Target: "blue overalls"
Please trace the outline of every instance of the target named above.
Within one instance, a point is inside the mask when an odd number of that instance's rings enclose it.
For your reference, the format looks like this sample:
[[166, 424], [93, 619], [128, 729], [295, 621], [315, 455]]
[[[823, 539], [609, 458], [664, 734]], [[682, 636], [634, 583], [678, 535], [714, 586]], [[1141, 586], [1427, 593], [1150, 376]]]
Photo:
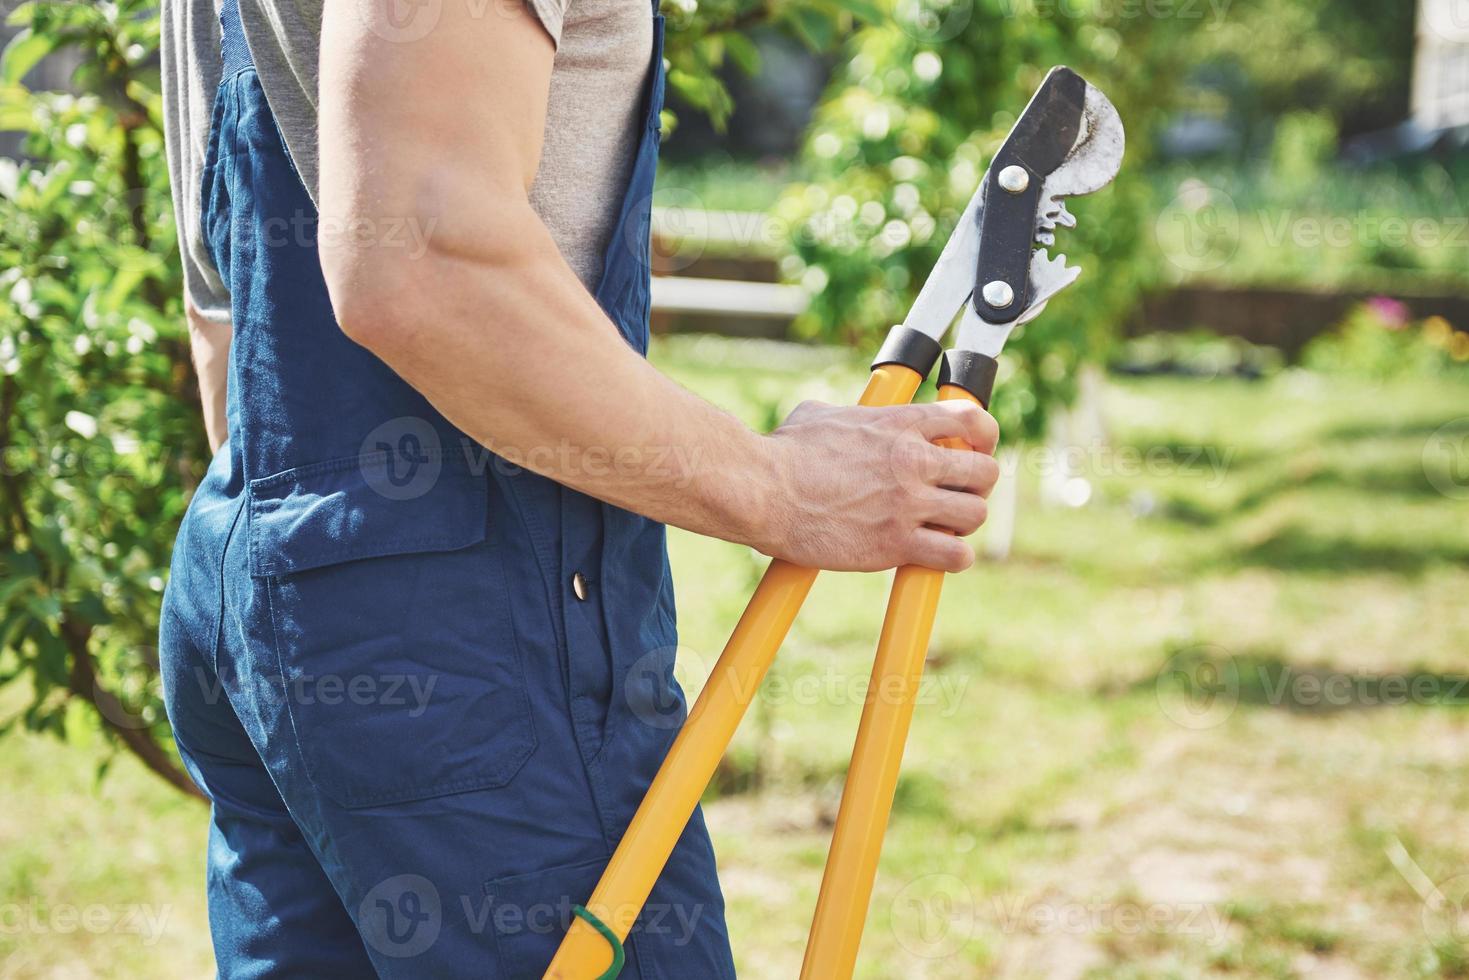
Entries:
[[[221, 977], [540, 978], [578, 903], [586, 901], [683, 719], [685, 700], [672, 675], [677, 634], [663, 526], [570, 490], [488, 453], [440, 416], [420, 394], [337, 328], [318, 261], [316, 212], [288, 157], [252, 63], [232, 0], [223, 9], [225, 74], [216, 99], [203, 183], [203, 228], [214, 260], [232, 293], [233, 331], [228, 392], [228, 440], [213, 460], [181, 526], [164, 604], [160, 646], [167, 706], [185, 766], [212, 802], [207, 881], [212, 936]], [[733, 978], [713, 851], [701, 815], [695, 813], [628, 941], [624, 978]], [[646, 352], [649, 299], [647, 240], [663, 87], [663, 21], [657, 15], [638, 154], [595, 297], [631, 346]]]

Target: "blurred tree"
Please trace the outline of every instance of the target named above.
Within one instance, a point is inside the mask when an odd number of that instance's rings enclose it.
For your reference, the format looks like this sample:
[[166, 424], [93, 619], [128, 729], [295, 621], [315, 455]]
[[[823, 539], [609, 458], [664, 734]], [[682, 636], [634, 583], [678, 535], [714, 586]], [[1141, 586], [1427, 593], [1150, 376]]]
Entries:
[[[82, 740], [101, 733], [183, 792], [195, 793], [172, 748], [159, 688], [155, 646], [160, 603], [177, 525], [209, 459], [182, 312], [182, 284], [162, 136], [156, 0], [117, 0], [96, 4], [62, 0], [36, 0], [16, 7], [7, 21], [21, 28], [0, 59], [0, 129], [25, 132], [25, 161], [0, 160], [0, 291], [9, 297], [0, 312], [0, 686], [19, 691], [25, 708], [0, 723]], [[670, 82], [688, 102], [722, 121], [731, 105], [714, 69], [727, 58], [754, 72], [759, 60], [743, 32], [765, 22], [795, 33], [813, 47], [833, 44], [867, 8], [864, 0], [801, 0], [777, 5], [760, 0], [670, 1]], [[42, 58], [65, 48], [80, 56], [71, 92], [27, 90], [20, 81]]]
[[1018, 331], [1007, 348], [994, 408], [1005, 432], [1015, 436], [1040, 434], [1049, 407], [1072, 398], [1078, 363], [1094, 357], [1132, 307], [1158, 259], [1145, 232], [1150, 201], [1142, 173], [1159, 122], [1176, 94], [1173, 82], [1186, 68], [1176, 34], [1193, 25], [1128, 13], [1126, 5], [1059, 5], [1042, 0], [898, 0], [892, 17], [857, 32], [810, 130], [804, 156], [812, 182], [789, 189], [776, 213], [790, 227], [795, 255], [785, 271], [815, 291], [815, 300], [796, 326], [807, 334], [872, 346], [891, 323], [900, 321], [1018, 112], [1052, 66], [1067, 63], [1113, 99], [1128, 131], [1128, 152], [1121, 176], [1111, 188], [1074, 204], [1080, 227], [1059, 230], [1056, 249], [1084, 268], [1083, 279], [1053, 302], [1045, 315]]
[[1345, 137], [1403, 122], [1408, 113], [1414, 43], [1415, 3], [1372, 0], [1230, 0], [1224, 16], [1178, 39], [1188, 47], [1198, 78], [1209, 84], [1201, 90], [1216, 109], [1226, 112], [1245, 135], [1247, 148], [1268, 148], [1274, 121], [1290, 111], [1305, 110], [1329, 113]]
[[[884, 15], [874, 0], [795, 0], [781, 3], [774, 0], [667, 0], [660, 7], [668, 22], [668, 81], [682, 102], [706, 113], [717, 128], [722, 129], [734, 106], [721, 72], [728, 62], [751, 76], [761, 71], [761, 54], [749, 33], [767, 25], [795, 37], [816, 53], [832, 49], [859, 20], [878, 20]], [[671, 113], [666, 112], [665, 130], [672, 129]]]
[[[0, 288], [10, 300], [0, 307], [0, 655], [0, 682], [26, 691], [27, 707], [3, 722], [80, 739], [101, 730], [182, 791], [195, 792], [173, 755], [157, 686], [155, 633], [173, 533], [207, 458], [181, 307], [181, 282], [161, 132], [156, 16], [142, 0], [104, 4], [36, 3], [19, 6], [9, 20], [23, 26], [0, 60], [0, 128], [26, 131], [27, 162], [0, 161]], [[19, 80], [42, 57], [65, 46], [82, 52], [74, 83], [85, 95], [25, 91]]]
[[1337, 151], [1337, 132], [1334, 120], [1328, 113], [1317, 111], [1293, 111], [1282, 116], [1277, 123], [1271, 149], [1270, 174], [1284, 193], [1297, 196], [1306, 194], [1313, 184], [1322, 180]]

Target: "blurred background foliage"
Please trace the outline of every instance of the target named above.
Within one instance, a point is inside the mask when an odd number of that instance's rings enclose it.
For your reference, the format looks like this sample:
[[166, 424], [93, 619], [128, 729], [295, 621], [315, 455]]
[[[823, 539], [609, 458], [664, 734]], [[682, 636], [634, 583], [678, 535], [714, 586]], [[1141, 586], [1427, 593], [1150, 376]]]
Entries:
[[1403, 119], [1409, 96], [1415, 24], [1413, 4], [1374, 0], [1232, 0], [1222, 8], [1212, 8], [1206, 21], [1178, 35], [1196, 84], [1189, 96], [1197, 109], [1227, 117], [1239, 127], [1244, 152], [1268, 153], [1276, 120], [1304, 110], [1321, 113], [1347, 132], [1363, 132], [1390, 127]]
[[1074, 203], [1079, 227], [1060, 231], [1055, 249], [1089, 272], [1051, 304], [1047, 315], [1019, 329], [1007, 347], [994, 408], [1004, 431], [1019, 437], [1042, 433], [1047, 407], [1070, 400], [1080, 361], [1095, 359], [1152, 276], [1145, 253], [1149, 190], [1144, 177], [1157, 126], [1177, 95], [1155, 80], [1176, 76], [1185, 68], [1165, 20], [1106, 15], [1098, 4], [1075, 16], [1015, 16], [1013, 0], [987, 0], [967, 6], [900, 4], [893, 19], [857, 31], [806, 136], [801, 168], [808, 180], [790, 186], [774, 213], [791, 228], [794, 259], [787, 267], [815, 292], [813, 303], [796, 328], [807, 336], [873, 347], [890, 325], [901, 320], [1017, 114], [1054, 64], [1072, 65], [1113, 100], [1126, 124], [1129, 146], [1124, 170], [1109, 191]]
[[[1080, 227], [1060, 232], [1057, 247], [1086, 273], [1007, 349], [995, 410], [1011, 439], [1041, 438], [1050, 415], [1074, 397], [1081, 366], [1111, 358], [1125, 323], [1148, 290], [1201, 277], [1329, 285], [1469, 281], [1460, 250], [1361, 241], [1324, 253], [1261, 241], [1263, 213], [1462, 215], [1456, 157], [1340, 167], [1342, 141], [1395, 122], [1405, 114], [1413, 38], [1412, 7], [1357, 0], [1252, 0], [1176, 7], [1174, 16], [1144, 16], [1136, 4], [1002, 0], [668, 0], [671, 104], [664, 185], [685, 189], [701, 206], [763, 211], [778, 231], [766, 246], [782, 276], [810, 292], [810, 307], [792, 326], [796, 337], [868, 349], [907, 307], [1017, 112], [1053, 64], [1071, 64], [1114, 99], [1128, 128], [1128, 158], [1114, 188], [1076, 204]], [[25, 134], [16, 156], [0, 165], [0, 443], [5, 455], [0, 480], [0, 683], [25, 689], [26, 708], [4, 723], [125, 747], [182, 790], [157, 692], [153, 638], [174, 530], [207, 458], [182, 320], [179, 267], [161, 138], [156, 3], [34, 0], [10, 11], [11, 38], [0, 66], [0, 130]], [[1439, 339], [1408, 356], [1452, 371], [1469, 353], [1447, 323], [1372, 333], [1383, 311], [1363, 308], [1338, 341], [1315, 347], [1313, 364], [1391, 361], [1408, 337]], [[48, 56], [73, 68], [59, 83], [25, 85]], [[784, 80], [810, 93], [809, 104], [763, 103]]]
[[[26, 133], [21, 160], [0, 160], [0, 292], [9, 298], [0, 308], [0, 484], [0, 685], [24, 684], [28, 705], [2, 722], [85, 741], [103, 734], [185, 792], [194, 790], [176, 764], [157, 685], [156, 642], [158, 611], [176, 527], [208, 457], [183, 320], [182, 287], [161, 130], [156, 10], [139, 0], [103, 4], [39, 3], [16, 7], [9, 20], [21, 28], [0, 60], [0, 128]], [[28, 90], [20, 82], [42, 57], [63, 51], [76, 61], [75, 91]]]

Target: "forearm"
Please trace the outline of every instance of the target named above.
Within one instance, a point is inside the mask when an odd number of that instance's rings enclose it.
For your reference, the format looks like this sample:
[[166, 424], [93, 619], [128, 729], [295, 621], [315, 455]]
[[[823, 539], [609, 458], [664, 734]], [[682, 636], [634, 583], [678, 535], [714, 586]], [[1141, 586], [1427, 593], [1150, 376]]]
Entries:
[[207, 319], [190, 304], [186, 304], [186, 316], [190, 339], [191, 354], [197, 378], [207, 440], [211, 451], [217, 450], [227, 436], [226, 399], [229, 352], [233, 328], [229, 322], [222, 323]]
[[[968, 401], [885, 409], [801, 407], [773, 436], [761, 436], [664, 377], [632, 350], [565, 262], [528, 198], [539, 164], [555, 48], [526, 7], [510, 3], [491, 17], [476, 16], [472, 5], [444, 4], [434, 30], [412, 43], [397, 43], [372, 30], [352, 4], [327, 4], [323, 12], [319, 128], [322, 269], [341, 328], [392, 367], [469, 436], [511, 460], [581, 491], [663, 522], [754, 546], [771, 555], [814, 567], [872, 570], [912, 562], [955, 572], [973, 561], [972, 549], [947, 531], [969, 534], [984, 520], [984, 499], [996, 477], [994, 419]], [[934, 447], [939, 438], [961, 438], [980, 452]], [[420, 249], [393, 248], [407, 222]]]
[[635, 353], [565, 263], [547, 231], [527, 203], [507, 202], [439, 208], [431, 190], [417, 196], [429, 204], [419, 218], [432, 230], [425, 253], [418, 258], [372, 250], [332, 256], [333, 300], [345, 330], [378, 354], [463, 431], [504, 458], [591, 495], [658, 520], [705, 534], [760, 546], [777, 476], [772, 446], [731, 416], [673, 383]]

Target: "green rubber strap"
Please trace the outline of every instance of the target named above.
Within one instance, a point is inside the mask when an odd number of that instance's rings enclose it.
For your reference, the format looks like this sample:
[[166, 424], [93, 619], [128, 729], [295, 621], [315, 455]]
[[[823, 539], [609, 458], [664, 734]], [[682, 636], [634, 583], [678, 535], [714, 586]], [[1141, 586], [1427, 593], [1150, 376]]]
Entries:
[[587, 922], [601, 935], [607, 940], [613, 951], [613, 961], [609, 968], [596, 979], [598, 980], [614, 980], [620, 973], [625, 961], [625, 955], [623, 945], [613, 930], [582, 905], [573, 905], [573, 913]]

